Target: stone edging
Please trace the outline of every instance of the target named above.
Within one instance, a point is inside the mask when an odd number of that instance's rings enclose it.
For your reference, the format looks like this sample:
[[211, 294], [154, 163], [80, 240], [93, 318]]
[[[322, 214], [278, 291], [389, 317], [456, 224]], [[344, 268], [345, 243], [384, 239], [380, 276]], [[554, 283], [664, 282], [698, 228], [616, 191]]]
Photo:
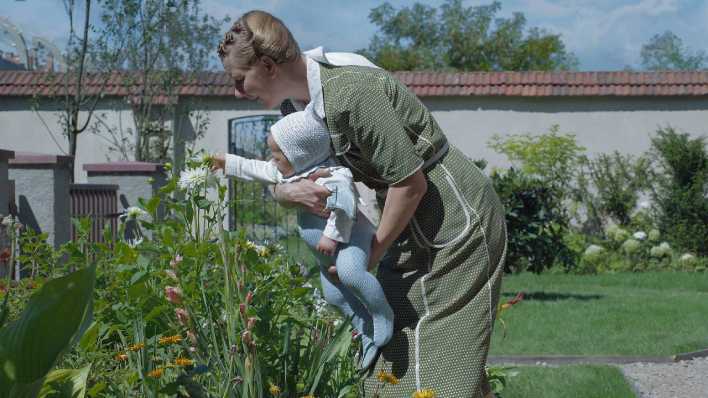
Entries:
[[699, 358], [708, 357], [708, 349], [691, 352], [678, 354], [671, 356], [576, 356], [554, 355], [524, 356], [489, 356], [488, 363], [494, 365], [536, 365], [540, 364], [559, 365], [584, 364], [625, 364], [641, 362], [642, 363], [671, 363]]

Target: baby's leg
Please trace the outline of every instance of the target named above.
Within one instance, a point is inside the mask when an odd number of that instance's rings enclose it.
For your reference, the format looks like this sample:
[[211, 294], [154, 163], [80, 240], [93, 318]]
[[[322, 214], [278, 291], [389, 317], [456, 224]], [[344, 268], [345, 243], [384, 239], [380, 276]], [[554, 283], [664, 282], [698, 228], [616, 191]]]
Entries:
[[373, 341], [374, 328], [371, 316], [367, 310], [361, 303], [357, 297], [352, 294], [350, 290], [337, 281], [333, 279], [324, 267], [320, 267], [320, 275], [321, 283], [325, 299], [328, 303], [335, 306], [346, 316], [351, 318], [353, 327], [360, 333], [361, 345], [361, 349], [359, 358], [360, 368], [365, 369], [370, 367], [378, 352], [378, 348]]
[[373, 325], [371, 317], [366, 309], [355, 295], [346, 287], [338, 281], [333, 280], [326, 270], [332, 263], [335, 259], [317, 252], [314, 248], [322, 235], [322, 231], [326, 223], [326, 219], [307, 213], [300, 213], [298, 216], [299, 232], [300, 236], [313, 251], [320, 264], [320, 276], [323, 293], [325, 300], [330, 304], [335, 306], [347, 317], [351, 317], [353, 326], [358, 332], [362, 334], [362, 343], [373, 335]]
[[393, 335], [393, 312], [387, 301], [382, 288], [377, 279], [367, 269], [371, 241], [373, 234], [373, 228], [360, 221], [355, 226], [349, 244], [342, 244], [336, 259], [337, 274], [342, 284], [349, 288], [362, 302], [371, 315], [374, 326], [374, 332], [373, 339], [375, 344], [380, 347], [386, 344]]
[[323, 293], [325, 300], [330, 304], [336, 307], [347, 317], [351, 317], [354, 328], [360, 333], [366, 336], [372, 336], [373, 332], [373, 325], [371, 317], [366, 309], [356, 297], [344, 286], [340, 283], [333, 280], [324, 267], [320, 267], [320, 276]]

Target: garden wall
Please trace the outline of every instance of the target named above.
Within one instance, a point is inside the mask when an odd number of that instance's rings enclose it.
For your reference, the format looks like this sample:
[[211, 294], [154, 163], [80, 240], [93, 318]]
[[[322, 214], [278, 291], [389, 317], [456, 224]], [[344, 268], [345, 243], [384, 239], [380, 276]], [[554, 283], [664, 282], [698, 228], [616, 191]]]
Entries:
[[9, 178], [15, 181], [15, 199], [19, 219], [22, 224], [39, 232], [46, 232], [48, 236], [48, 242], [56, 247], [70, 240], [70, 196], [69, 192], [70, 184], [70, 158], [65, 156], [45, 155], [22, 153], [16, 153], [14, 159], [9, 161]]

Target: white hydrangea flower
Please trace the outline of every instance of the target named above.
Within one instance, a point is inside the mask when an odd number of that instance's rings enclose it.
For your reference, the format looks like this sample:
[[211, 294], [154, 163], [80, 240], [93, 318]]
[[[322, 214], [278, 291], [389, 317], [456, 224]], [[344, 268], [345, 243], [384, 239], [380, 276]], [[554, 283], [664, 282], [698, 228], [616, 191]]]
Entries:
[[629, 232], [614, 224], [608, 226], [605, 231], [607, 236], [612, 240], [619, 243], [625, 241], [629, 236]]
[[199, 186], [205, 184], [212, 186], [216, 185], [216, 178], [210, 170], [206, 167], [197, 167], [199, 168], [187, 169], [181, 172], [179, 182], [180, 188], [190, 191]]
[[627, 254], [631, 254], [636, 252], [640, 249], [641, 245], [641, 244], [638, 240], [632, 239], [628, 239], [622, 244], [622, 248]]
[[144, 210], [138, 207], [134, 206], [127, 208], [126, 210], [126, 214], [128, 218], [128, 219], [135, 220], [144, 218], [148, 216], [148, 213]]
[[689, 253], [684, 253], [680, 258], [681, 263], [685, 264], [687, 265], [692, 264], [696, 261], [696, 257], [693, 254]]
[[641, 241], [645, 240], [647, 238], [647, 234], [643, 231], [637, 231], [632, 235], [634, 239]]
[[648, 234], [648, 239], [651, 241], [657, 241], [660, 239], [661, 235], [659, 230], [655, 229], [651, 229]]
[[582, 256], [588, 260], [593, 260], [597, 258], [603, 253], [605, 252], [605, 250], [602, 246], [592, 244], [592, 245], [588, 246], [584, 252]]
[[660, 245], [652, 247], [650, 251], [651, 256], [659, 258], [672, 255], [671, 254], [671, 249], [670, 245], [666, 242], [662, 242]]

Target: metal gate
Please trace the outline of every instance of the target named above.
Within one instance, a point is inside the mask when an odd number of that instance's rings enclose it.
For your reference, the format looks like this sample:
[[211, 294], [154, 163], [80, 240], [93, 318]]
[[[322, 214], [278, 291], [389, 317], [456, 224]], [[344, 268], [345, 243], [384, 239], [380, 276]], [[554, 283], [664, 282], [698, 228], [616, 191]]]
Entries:
[[[279, 206], [272, 196], [268, 187], [259, 183], [238, 181], [232, 178], [229, 182], [229, 195], [231, 206], [229, 214], [229, 225], [231, 229], [245, 229], [248, 238], [259, 243], [278, 243], [284, 247], [290, 257], [298, 256], [299, 261], [315, 260], [309, 257], [310, 253], [297, 234], [296, 210]], [[229, 152], [241, 156], [254, 159], [267, 160], [271, 155], [266, 143], [267, 135], [270, 128], [281, 116], [275, 115], [260, 115], [229, 119]]]
[[[104, 242], [103, 231], [106, 225], [110, 225], [111, 237], [111, 241], [115, 241], [117, 229], [117, 219], [119, 214], [117, 211], [117, 195], [118, 185], [88, 184], [70, 184], [70, 193], [71, 218], [80, 218], [87, 217], [91, 218], [91, 229], [89, 238], [91, 242]], [[76, 227], [72, 224], [71, 229], [71, 240], [75, 240], [77, 237]]]

